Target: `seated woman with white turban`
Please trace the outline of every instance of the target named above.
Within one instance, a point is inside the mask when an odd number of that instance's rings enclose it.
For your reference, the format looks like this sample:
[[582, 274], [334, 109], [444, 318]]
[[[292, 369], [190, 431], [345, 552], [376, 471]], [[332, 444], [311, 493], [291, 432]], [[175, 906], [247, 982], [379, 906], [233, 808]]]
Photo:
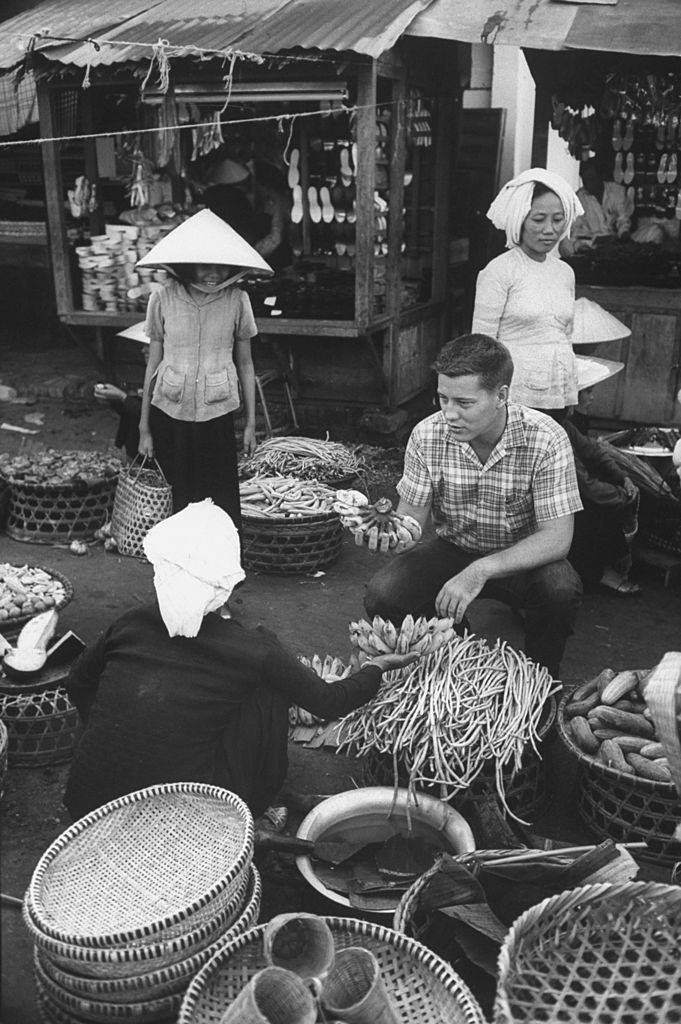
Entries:
[[208, 500], [193, 504], [149, 530], [144, 542], [145, 553], [154, 566], [154, 582], [158, 603], [133, 609], [116, 620], [96, 643], [87, 649], [73, 667], [65, 687], [85, 724], [70, 769], [64, 801], [74, 820], [118, 796], [156, 784], [178, 781], [202, 782], [223, 787], [240, 795], [259, 816], [282, 786], [287, 770], [288, 707], [294, 703], [323, 718], [340, 717], [371, 699], [377, 692], [383, 671], [405, 666], [414, 656], [390, 655], [376, 657], [351, 676], [330, 684], [306, 667], [265, 628], [247, 629], [231, 618], [227, 605], [233, 587], [244, 578], [237, 532], [228, 514]]
[[573, 221], [583, 210], [574, 190], [558, 175], [538, 167], [524, 172], [506, 184], [492, 204], [487, 215], [496, 227], [506, 231], [508, 251], [494, 259], [480, 272], [477, 282], [472, 331], [493, 337], [507, 346], [511, 353], [515, 369], [510, 394], [510, 402], [542, 410], [560, 420], [565, 408], [577, 404], [577, 369], [571, 341], [575, 299], [575, 273], [558, 255], [557, 244], [569, 234]]

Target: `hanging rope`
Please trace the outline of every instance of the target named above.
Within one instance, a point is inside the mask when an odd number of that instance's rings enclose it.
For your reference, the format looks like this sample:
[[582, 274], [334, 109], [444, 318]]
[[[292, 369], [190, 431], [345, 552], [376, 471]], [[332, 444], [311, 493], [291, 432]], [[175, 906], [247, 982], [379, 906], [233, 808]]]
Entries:
[[168, 55], [169, 41], [161, 38], [154, 44], [148, 70], [141, 87], [140, 91], [143, 93], [149, 81], [155, 64], [158, 64], [158, 85], [161, 92], [165, 94], [168, 90], [170, 82], [170, 60]]

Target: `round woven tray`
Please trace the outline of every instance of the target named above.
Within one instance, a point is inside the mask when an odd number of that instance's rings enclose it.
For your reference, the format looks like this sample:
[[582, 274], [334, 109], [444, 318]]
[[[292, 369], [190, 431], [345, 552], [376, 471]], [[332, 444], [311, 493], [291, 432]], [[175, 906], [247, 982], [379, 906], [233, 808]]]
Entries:
[[681, 887], [641, 882], [584, 886], [549, 898], [522, 914], [512, 925], [500, 952], [494, 1021], [498, 1024], [534, 1024], [541, 1021], [569, 1024], [674, 1024], [681, 1020], [681, 958], [678, 951], [681, 932]]
[[154, 999], [183, 992], [195, 974], [221, 947], [252, 927], [258, 920], [262, 890], [261, 879], [256, 869], [253, 865], [250, 870], [248, 890], [236, 918], [229, 927], [220, 929], [218, 937], [203, 949], [197, 951], [174, 963], [168, 963], [162, 952], [159, 957], [159, 966], [154, 969], [149, 969], [148, 963], [136, 965], [139, 973], [123, 976], [84, 977], [79, 973], [80, 965], [77, 961], [65, 967], [62, 960], [36, 946], [38, 961], [45, 974], [56, 984], [66, 991], [79, 998], [91, 998], [105, 1002], [137, 1002], [141, 999]]
[[[74, 591], [72, 584], [67, 578], [59, 572], [53, 569], [40, 566], [31, 565], [29, 568], [34, 569], [40, 569], [62, 584], [64, 588], [64, 594], [63, 598], [55, 603], [54, 608], [58, 611], [65, 607], [73, 599]], [[13, 636], [18, 631], [38, 613], [33, 613], [11, 617], [6, 619], [0, 620], [0, 631], [7, 637]]]
[[[369, 949], [378, 959], [383, 981], [395, 1005], [401, 1024], [485, 1024], [482, 1012], [471, 992], [451, 967], [421, 944], [380, 926], [359, 920], [329, 917], [324, 919], [331, 929], [337, 949], [359, 946]], [[263, 950], [264, 926], [253, 929], [222, 948], [199, 972], [187, 990], [178, 1019], [178, 1024], [219, 1024], [226, 1009], [256, 972], [267, 966]]]
[[[529, 744], [523, 754], [521, 765], [517, 771], [510, 766], [504, 770], [505, 799], [511, 811], [523, 820], [532, 820], [541, 816], [549, 801], [550, 795], [546, 765]], [[479, 775], [467, 789], [454, 796], [450, 802], [460, 810], [467, 801], [475, 802], [490, 792], [496, 792], [493, 761], [484, 765]], [[393, 785], [393, 763], [390, 755], [372, 753], [364, 761], [364, 785]], [[539, 740], [544, 742], [555, 725], [557, 710], [557, 701], [552, 696], [547, 702], [538, 730]], [[408, 773], [404, 770], [400, 775], [400, 785], [407, 785]], [[437, 786], [430, 787], [418, 786], [426, 791], [431, 791], [438, 796]]]
[[33, 966], [36, 989], [49, 1008], [54, 1007], [69, 1015], [75, 1015], [75, 1020], [97, 1024], [111, 1020], [141, 1020], [150, 1022], [160, 1022], [175, 1017], [182, 1000], [182, 994], [166, 995], [156, 999], [144, 999], [141, 995], [139, 1001], [124, 1003], [113, 1003], [75, 996], [54, 982], [43, 969], [37, 957], [34, 956]]
[[118, 476], [114, 476], [85, 484], [55, 486], [12, 482], [6, 531], [9, 536], [16, 540], [40, 544], [64, 543], [74, 540], [93, 540], [95, 533], [110, 519]]
[[566, 728], [563, 710], [570, 695], [566, 695], [559, 704], [557, 719], [558, 732], [561, 740], [579, 764], [578, 812], [581, 818], [596, 835], [621, 841], [644, 841], [648, 848], [637, 852], [637, 856], [670, 866], [681, 859], [681, 844], [673, 839], [676, 823], [681, 821], [681, 799], [673, 783], [657, 782], [623, 772], [605, 765], [581, 751], [574, 743]]
[[253, 819], [243, 800], [226, 790], [196, 783], [175, 783], [147, 788], [114, 800], [76, 822], [53, 842], [35, 867], [26, 896], [28, 910], [39, 930], [67, 944], [102, 947], [127, 943], [187, 921], [187, 930], [214, 916], [240, 886], [253, 854]]
[[[243, 910], [243, 894], [239, 894], [210, 919], [190, 929], [172, 939], [166, 939], [160, 932], [156, 941], [136, 940], [125, 945], [100, 948], [64, 943], [44, 934], [37, 926], [32, 917], [25, 899], [23, 908], [23, 919], [35, 944], [48, 955], [52, 963], [63, 970], [88, 979], [127, 979], [171, 968], [193, 957], [218, 941], [222, 935], [236, 925]], [[250, 866], [249, 885], [254, 869]]]
[[329, 566], [337, 560], [341, 552], [343, 533], [340, 518], [336, 512], [306, 517], [300, 519], [283, 519], [242, 517], [242, 560], [244, 567], [250, 570], [279, 575], [290, 575], [309, 572]]
[[17, 693], [0, 692], [0, 717], [6, 726], [8, 737], [7, 757], [11, 767], [32, 767], [63, 763], [71, 758], [79, 723], [78, 713], [63, 687]]

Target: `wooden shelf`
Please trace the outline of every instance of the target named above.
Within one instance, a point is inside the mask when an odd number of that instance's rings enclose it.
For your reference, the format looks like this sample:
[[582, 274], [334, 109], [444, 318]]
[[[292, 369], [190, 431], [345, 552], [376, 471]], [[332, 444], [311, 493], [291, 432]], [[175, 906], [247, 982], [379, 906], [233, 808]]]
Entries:
[[[355, 321], [345, 320], [341, 321], [312, 319], [266, 318], [256, 317], [256, 323], [260, 334], [321, 336], [355, 338], [359, 337], [366, 332], [360, 330]], [[145, 318], [145, 313], [117, 313], [82, 311], [77, 310], [60, 316], [62, 322], [75, 326], [87, 326], [121, 328], [138, 323]]]

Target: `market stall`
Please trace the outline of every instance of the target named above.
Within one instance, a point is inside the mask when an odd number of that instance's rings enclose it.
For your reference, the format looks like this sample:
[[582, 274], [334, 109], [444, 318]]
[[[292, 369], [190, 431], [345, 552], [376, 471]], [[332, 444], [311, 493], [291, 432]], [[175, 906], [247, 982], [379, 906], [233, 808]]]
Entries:
[[[550, 123], [579, 164], [583, 182], [579, 193], [586, 213], [576, 224], [563, 255], [575, 271], [578, 296], [588, 298], [614, 314], [632, 330], [629, 338], [599, 346], [599, 355], [625, 362], [625, 372], [597, 389], [591, 413], [602, 420], [671, 425], [681, 421], [681, 407], [676, 398], [681, 382], [681, 167], [681, 77], [678, 60], [649, 56], [599, 55], [588, 53], [550, 54], [531, 51], [527, 56], [537, 84], [537, 124]], [[538, 152], [547, 139], [543, 128], [534, 140]]]
[[[262, 341], [254, 347], [258, 370], [278, 365], [296, 384], [300, 408], [343, 411], [369, 404], [393, 408], [420, 392], [429, 380], [429, 366], [448, 329], [447, 258], [448, 179], [457, 101], [456, 44], [406, 39], [378, 60], [351, 54], [245, 60], [225, 79], [223, 61], [190, 59], [172, 61], [167, 82], [155, 78], [139, 89], [149, 61], [99, 66], [94, 55], [88, 90], [81, 89], [82, 70], [45, 60], [38, 87], [43, 137], [60, 137], [65, 110], [76, 107], [76, 134], [94, 134], [96, 138], [42, 144], [58, 317], [73, 328], [94, 328], [109, 369], [115, 374], [114, 330], [142, 320], [149, 292], [161, 282], [165, 271], [136, 271], [135, 262], [164, 233], [206, 203], [227, 201], [244, 204], [255, 219], [254, 231], [278, 229], [279, 247], [271, 256], [276, 278], [249, 285]], [[79, 153], [79, 174], [65, 168], [64, 159]]]

